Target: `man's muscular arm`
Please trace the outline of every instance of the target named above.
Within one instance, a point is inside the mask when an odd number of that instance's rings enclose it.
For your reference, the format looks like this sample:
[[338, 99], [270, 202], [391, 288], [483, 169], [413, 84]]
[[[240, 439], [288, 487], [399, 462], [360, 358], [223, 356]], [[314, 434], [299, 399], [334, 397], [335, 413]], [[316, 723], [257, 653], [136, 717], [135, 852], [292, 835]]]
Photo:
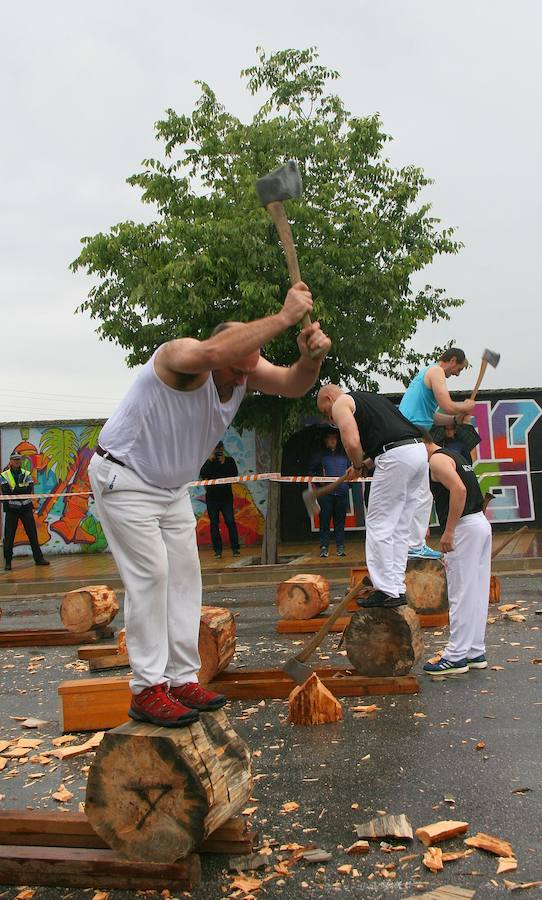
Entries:
[[334, 403], [332, 407], [332, 417], [335, 424], [339, 427], [342, 443], [349, 458], [352, 463], [352, 467], [348, 471], [349, 476], [347, 480], [349, 481], [359, 477], [362, 473], [363, 450], [360, 439], [359, 430], [354, 415], [354, 402], [352, 398], [343, 393]]
[[469, 400], [461, 401], [453, 401], [446, 386], [446, 378], [443, 369], [437, 365], [430, 368], [426, 374], [426, 384], [432, 391], [439, 406], [447, 416], [437, 413], [435, 415], [435, 424], [446, 424], [450, 422], [454, 416], [462, 416], [468, 413], [471, 413], [475, 405], [474, 401]]
[[[254, 372], [249, 375], [247, 382], [249, 388], [266, 394], [277, 395], [290, 398], [303, 396], [314, 384], [318, 377], [323, 360], [331, 345], [331, 341], [322, 331], [318, 322], [314, 322], [299, 333], [297, 340], [300, 352], [299, 359], [289, 367], [275, 366], [261, 356]], [[311, 353], [315, 354], [314, 358]]]

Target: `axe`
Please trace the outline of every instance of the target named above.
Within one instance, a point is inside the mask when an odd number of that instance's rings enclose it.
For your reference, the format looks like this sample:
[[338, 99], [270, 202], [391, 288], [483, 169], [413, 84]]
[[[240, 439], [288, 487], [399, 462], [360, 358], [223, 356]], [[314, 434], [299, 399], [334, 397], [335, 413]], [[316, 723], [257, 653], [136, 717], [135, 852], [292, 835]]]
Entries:
[[320, 509], [318, 502], [318, 498], [332, 492], [344, 482], [347, 477], [347, 472], [344, 475], [332, 482], [318, 489], [312, 489], [310, 488], [302, 492], [302, 498], [308, 513], [311, 516], [317, 513]]
[[477, 394], [480, 388], [481, 383], [488, 365], [488, 364], [495, 368], [498, 366], [500, 359], [500, 353], [492, 351], [486, 348], [482, 356], [482, 361], [477, 381], [473, 390], [470, 396], [470, 400], [475, 400]]

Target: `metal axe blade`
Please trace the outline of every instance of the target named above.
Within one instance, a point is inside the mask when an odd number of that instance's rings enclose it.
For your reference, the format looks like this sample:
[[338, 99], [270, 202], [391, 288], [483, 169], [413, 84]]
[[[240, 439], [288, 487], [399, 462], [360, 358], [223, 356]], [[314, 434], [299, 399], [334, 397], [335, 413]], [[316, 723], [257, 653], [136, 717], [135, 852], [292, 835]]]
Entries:
[[316, 514], [320, 511], [320, 506], [313, 490], [309, 488], [302, 493], [302, 498], [309, 516], [312, 516]]
[[500, 353], [491, 350], [486, 348], [482, 356], [482, 360], [487, 361], [491, 366], [495, 368], [498, 366], [500, 359]]
[[289, 160], [288, 162], [265, 175], [256, 181], [256, 190], [262, 206], [267, 207], [270, 203], [283, 201], [300, 197], [302, 193], [302, 182], [301, 177], [297, 163], [293, 160]]

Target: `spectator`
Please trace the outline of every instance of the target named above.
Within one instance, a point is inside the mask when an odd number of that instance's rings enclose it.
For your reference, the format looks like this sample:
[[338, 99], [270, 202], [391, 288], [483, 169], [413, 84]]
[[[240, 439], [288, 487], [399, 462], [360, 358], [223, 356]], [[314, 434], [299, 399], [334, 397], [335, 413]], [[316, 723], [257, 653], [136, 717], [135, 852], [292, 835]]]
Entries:
[[5, 571], [10, 571], [12, 567], [13, 547], [18, 522], [21, 522], [28, 538], [36, 566], [47, 566], [51, 564], [44, 557], [39, 544], [33, 509], [33, 502], [30, 498], [22, 499], [16, 499], [18, 495], [26, 495], [34, 493], [34, 483], [30, 472], [22, 468], [23, 455], [15, 451], [10, 456], [8, 467], [0, 475], [0, 489], [2, 494], [11, 497], [5, 503], [4, 553], [5, 565]]
[[[328, 557], [329, 553], [330, 533], [330, 525], [333, 520], [333, 525], [337, 556], [342, 557], [346, 556], [345, 545], [345, 523], [348, 505], [349, 491], [349, 484], [342, 484], [332, 493], [319, 497], [320, 513], [319, 521], [320, 545], [320, 557]], [[337, 433], [329, 432], [324, 435], [323, 446], [310, 463], [310, 473], [338, 478], [344, 474], [349, 466], [349, 461], [343, 449], [339, 444]]]
[[[235, 520], [233, 502], [232, 484], [206, 485], [206, 501], [210, 524], [211, 536], [215, 557], [219, 560], [222, 556], [222, 541], [219, 520], [221, 512], [229, 534], [230, 542], [234, 557], [240, 556], [239, 538]], [[225, 457], [223, 441], [219, 441], [212, 453], [200, 470], [200, 479], [215, 479], [229, 477], [238, 475], [238, 469], [235, 460], [230, 456]]]
[[442, 442], [442, 448], [448, 450], [454, 451], [463, 457], [467, 462], [471, 462], [471, 456], [465, 445], [457, 436], [457, 431], [455, 423], [444, 424], [444, 438]]

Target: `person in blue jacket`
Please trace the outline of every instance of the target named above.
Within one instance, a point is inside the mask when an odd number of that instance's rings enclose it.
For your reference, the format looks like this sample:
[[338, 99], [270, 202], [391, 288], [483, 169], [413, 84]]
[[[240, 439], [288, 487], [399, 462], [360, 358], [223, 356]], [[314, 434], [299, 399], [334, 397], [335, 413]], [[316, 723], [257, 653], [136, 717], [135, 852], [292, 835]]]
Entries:
[[[320, 557], [328, 557], [331, 534], [330, 528], [332, 520], [337, 556], [342, 557], [346, 556], [345, 545], [345, 523], [348, 506], [349, 494], [349, 484], [343, 484], [331, 493], [320, 497], [318, 501], [320, 508]], [[339, 443], [337, 432], [328, 431], [323, 438], [323, 446], [318, 454], [311, 461], [311, 474], [324, 475], [340, 478], [349, 468], [349, 461], [342, 447]]]

